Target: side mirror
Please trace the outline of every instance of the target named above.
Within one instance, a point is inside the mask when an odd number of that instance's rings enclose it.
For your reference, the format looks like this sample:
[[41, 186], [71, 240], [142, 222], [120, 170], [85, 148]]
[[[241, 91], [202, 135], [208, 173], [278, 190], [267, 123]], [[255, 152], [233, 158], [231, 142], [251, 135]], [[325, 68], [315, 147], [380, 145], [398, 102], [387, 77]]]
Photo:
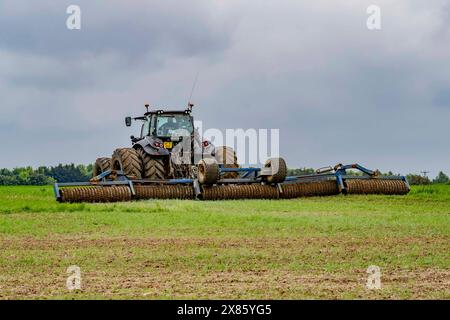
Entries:
[[126, 117], [125, 119], [125, 123], [127, 127], [130, 127], [132, 122], [132, 118], [130, 117]]

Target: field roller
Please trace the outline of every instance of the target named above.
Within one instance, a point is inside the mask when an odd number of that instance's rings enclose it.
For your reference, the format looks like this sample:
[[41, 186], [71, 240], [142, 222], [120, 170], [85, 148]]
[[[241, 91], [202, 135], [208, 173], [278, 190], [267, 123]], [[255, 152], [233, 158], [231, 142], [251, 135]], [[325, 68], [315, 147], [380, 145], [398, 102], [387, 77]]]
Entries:
[[[286, 162], [281, 158], [268, 159], [263, 168], [243, 167], [238, 166], [236, 154], [233, 149], [226, 146], [215, 147], [210, 141], [204, 139], [195, 128], [192, 113], [193, 104], [189, 103], [187, 110], [163, 110], [159, 109], [149, 110], [149, 105], [145, 104], [146, 110], [143, 116], [125, 118], [125, 125], [130, 127], [133, 121], [142, 121], [139, 137], [131, 136], [132, 148], [117, 148], [110, 157], [103, 157], [96, 160], [93, 168], [94, 176], [89, 182], [73, 183], [55, 183], [54, 190], [56, 199], [61, 202], [114, 202], [150, 199], [188, 199], [211, 200], [246, 199], [288, 199], [312, 196], [325, 196], [341, 194], [379, 194], [400, 195], [408, 193], [409, 186], [404, 176], [383, 176], [377, 171], [369, 170], [357, 164], [337, 166], [318, 169], [315, 174], [300, 176], [287, 176]], [[359, 174], [347, 174], [349, 169], [359, 171]]]
[[[143, 179], [132, 179], [119, 170], [106, 170], [88, 182], [76, 183], [55, 183], [54, 190], [56, 198], [59, 202], [118, 202], [135, 200], [160, 199], [235, 200], [242, 199], [289, 199], [316, 196], [328, 196], [342, 194], [372, 194], [403, 195], [408, 193], [410, 189], [405, 176], [383, 176], [379, 172], [367, 169], [357, 164], [345, 165], [339, 164], [335, 166], [320, 169], [314, 174], [298, 176], [286, 176], [286, 164], [282, 158], [274, 158], [268, 160], [263, 168], [254, 168], [226, 167], [217, 163], [215, 159], [203, 159], [198, 165], [198, 172], [196, 178], [166, 179], [159, 180]], [[348, 173], [349, 168], [359, 173]], [[234, 174], [234, 178], [228, 178], [230, 174]]]

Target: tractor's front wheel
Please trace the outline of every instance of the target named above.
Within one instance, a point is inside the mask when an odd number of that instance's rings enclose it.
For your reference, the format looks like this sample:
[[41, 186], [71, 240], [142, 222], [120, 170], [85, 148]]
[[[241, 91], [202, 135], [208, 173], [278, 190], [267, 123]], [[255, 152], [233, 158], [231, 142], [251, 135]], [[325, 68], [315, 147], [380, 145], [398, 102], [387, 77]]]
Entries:
[[142, 179], [142, 167], [143, 167], [141, 159], [138, 153], [135, 149], [131, 148], [119, 148], [114, 151], [111, 161], [111, 166], [113, 170], [121, 170], [128, 178], [133, 179]]
[[137, 151], [142, 161], [143, 167], [142, 174], [144, 179], [161, 180], [165, 179], [166, 175], [165, 165], [163, 159], [160, 157], [153, 157], [148, 155], [144, 150], [140, 149]]

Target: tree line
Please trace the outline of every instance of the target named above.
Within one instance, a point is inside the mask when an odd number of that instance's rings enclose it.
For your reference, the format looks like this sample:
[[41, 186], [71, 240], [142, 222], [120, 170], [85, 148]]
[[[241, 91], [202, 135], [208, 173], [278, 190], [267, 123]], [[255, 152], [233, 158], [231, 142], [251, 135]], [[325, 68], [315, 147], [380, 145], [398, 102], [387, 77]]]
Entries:
[[23, 167], [11, 169], [0, 169], [0, 185], [47, 185], [52, 184], [56, 181], [63, 182], [89, 181], [92, 176], [93, 165], [79, 165], [71, 164], [65, 165], [59, 164], [58, 166], [50, 167], [42, 166], [35, 169], [31, 167]]
[[410, 174], [406, 176], [406, 177], [408, 181], [411, 185], [418, 185], [439, 184], [450, 184], [450, 181], [449, 176], [447, 176], [444, 172], [440, 171], [436, 177], [432, 180], [425, 176], [414, 174]]
[[[0, 169], [0, 185], [48, 185], [52, 184], [56, 181], [61, 182], [83, 182], [88, 181], [92, 176], [93, 166], [91, 165], [59, 164], [58, 166], [50, 167], [42, 166], [35, 169], [31, 167], [23, 167], [11, 169]], [[450, 183], [449, 177], [444, 172], [440, 171], [438, 175], [433, 179], [417, 174], [409, 174], [406, 176], [408, 181], [411, 185], [421, 185]], [[288, 175], [293, 176], [297, 176], [314, 173], [316, 171], [311, 168], [299, 168], [295, 169], [288, 169]], [[385, 174], [386, 175], [393, 175], [392, 171]]]

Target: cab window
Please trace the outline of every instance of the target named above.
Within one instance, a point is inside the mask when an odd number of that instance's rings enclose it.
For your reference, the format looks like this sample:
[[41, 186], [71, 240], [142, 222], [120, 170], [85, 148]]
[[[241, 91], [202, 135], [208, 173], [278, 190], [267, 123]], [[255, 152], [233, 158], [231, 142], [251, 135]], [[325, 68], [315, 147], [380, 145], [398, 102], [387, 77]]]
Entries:
[[157, 136], [162, 137], [169, 137], [173, 134], [178, 130], [184, 130], [192, 134], [193, 128], [192, 122], [190, 116], [185, 114], [177, 114], [175, 115], [159, 115], [156, 120], [156, 130]]
[[142, 126], [141, 132], [141, 136], [142, 138], [150, 134], [150, 118], [147, 118], [144, 122]]

